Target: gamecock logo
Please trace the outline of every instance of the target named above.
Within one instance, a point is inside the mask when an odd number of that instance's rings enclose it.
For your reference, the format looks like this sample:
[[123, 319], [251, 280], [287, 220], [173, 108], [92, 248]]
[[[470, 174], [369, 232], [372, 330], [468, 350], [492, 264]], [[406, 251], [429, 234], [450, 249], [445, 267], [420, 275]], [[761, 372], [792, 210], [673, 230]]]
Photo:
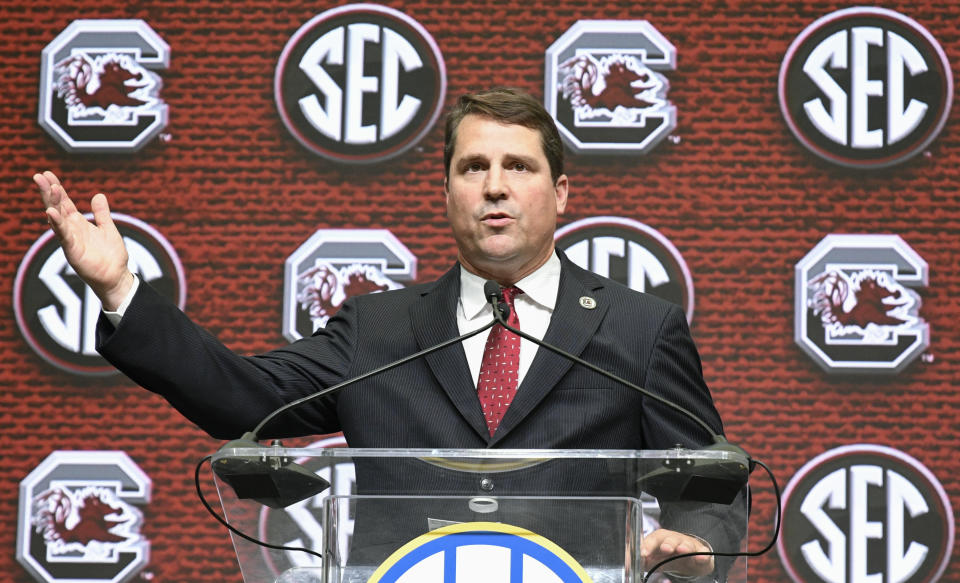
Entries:
[[616, 54], [597, 59], [589, 55], [575, 56], [561, 63], [562, 95], [573, 105], [577, 118], [585, 120], [603, 118], [618, 120], [622, 123], [629, 123], [644, 111], [662, 107], [667, 101], [661, 97], [665, 91], [666, 81], [647, 67], [635, 56]]
[[130, 580], [149, 560], [149, 543], [140, 532], [143, 521], [142, 511], [137, 507], [150, 501], [151, 481], [125, 453], [113, 451], [101, 452], [83, 452], [59, 451], [53, 453], [21, 482], [17, 551], [17, 559], [39, 581], [50, 583], [85, 582], [118, 583]]
[[125, 152], [138, 150], [165, 128], [167, 121], [167, 106], [159, 97], [162, 81], [154, 69], [165, 69], [169, 64], [169, 47], [143, 20], [76, 20], [45, 48], [42, 56], [39, 124], [66, 149], [72, 152]]
[[910, 313], [916, 309], [916, 295], [903, 286], [893, 281], [887, 273], [870, 268], [848, 274], [838, 270], [831, 270], [814, 278], [809, 284], [814, 315], [818, 315], [834, 337], [849, 332], [861, 333], [866, 336], [882, 331], [884, 326], [902, 326], [916, 323], [917, 318]]
[[929, 327], [919, 316], [920, 297], [912, 288], [927, 285], [927, 263], [897, 235], [829, 235], [798, 263], [796, 270], [796, 289], [797, 297], [795, 338], [798, 344], [828, 372], [898, 372], [928, 347]]
[[676, 109], [666, 98], [670, 83], [661, 72], [676, 69], [676, 49], [648, 21], [583, 20], [578, 22], [553, 43], [546, 53], [545, 106], [556, 120], [561, 134], [573, 150], [583, 153], [647, 153], [676, 127]]
[[[126, 55], [110, 54], [92, 59], [82, 54], [73, 56], [57, 64], [54, 73], [57, 83], [57, 96], [62, 98], [75, 114], [80, 117], [94, 112], [109, 119], [113, 117], [120, 121], [128, 121], [133, 111], [129, 109], [145, 105], [153, 100], [148, 90], [157, 86], [159, 79]], [[143, 98], [136, 97], [139, 92]]]
[[322, 262], [298, 275], [297, 280], [298, 292], [296, 297], [301, 309], [306, 310], [316, 327], [323, 327], [332, 315], [336, 313], [342, 304], [348, 297], [399, 288], [399, 285], [383, 275], [381, 271], [374, 266], [354, 263], [337, 268], [326, 262]]
[[94, 556], [106, 556], [110, 544], [117, 544], [139, 539], [139, 535], [130, 531], [131, 527], [143, 521], [139, 510], [121, 501], [112, 489], [92, 486], [74, 491], [59, 487], [47, 490], [34, 499], [32, 519], [36, 529], [42, 536], [52, 554], [63, 555], [73, 552], [79, 552]]
[[283, 333], [290, 342], [312, 335], [317, 329], [323, 328], [348, 297], [399, 288], [416, 279], [417, 260], [409, 250], [387, 230], [346, 230], [318, 230], [285, 261]]

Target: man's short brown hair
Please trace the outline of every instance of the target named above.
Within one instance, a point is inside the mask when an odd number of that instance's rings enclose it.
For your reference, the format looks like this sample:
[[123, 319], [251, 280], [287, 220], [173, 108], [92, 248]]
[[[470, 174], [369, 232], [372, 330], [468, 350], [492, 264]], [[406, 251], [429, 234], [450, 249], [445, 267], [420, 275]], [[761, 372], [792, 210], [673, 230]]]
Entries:
[[444, 157], [445, 176], [449, 178], [449, 172], [459, 125], [467, 115], [477, 115], [486, 117], [502, 123], [519, 125], [538, 131], [541, 137], [541, 144], [551, 170], [551, 176], [554, 182], [563, 174], [564, 158], [563, 144], [553, 119], [539, 101], [526, 92], [511, 88], [500, 87], [461, 96], [447, 114], [445, 128]]

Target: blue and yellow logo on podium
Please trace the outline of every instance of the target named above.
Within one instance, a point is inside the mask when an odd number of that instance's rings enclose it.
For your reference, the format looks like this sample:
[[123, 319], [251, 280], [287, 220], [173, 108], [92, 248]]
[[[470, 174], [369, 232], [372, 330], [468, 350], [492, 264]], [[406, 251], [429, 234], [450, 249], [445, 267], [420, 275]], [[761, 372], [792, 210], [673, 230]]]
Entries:
[[521, 528], [504, 524], [488, 522], [472, 522], [452, 525], [437, 529], [414, 539], [396, 551], [375, 571], [367, 583], [467, 583], [496, 581], [506, 583], [593, 583], [584, 569], [563, 549], [548, 539]]

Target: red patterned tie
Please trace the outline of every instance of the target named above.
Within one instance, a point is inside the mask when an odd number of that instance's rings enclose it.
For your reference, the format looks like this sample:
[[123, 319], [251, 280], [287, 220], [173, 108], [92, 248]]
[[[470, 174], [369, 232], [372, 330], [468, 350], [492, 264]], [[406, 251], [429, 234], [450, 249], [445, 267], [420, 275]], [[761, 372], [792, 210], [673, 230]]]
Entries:
[[[518, 386], [518, 380], [520, 345], [521, 337], [496, 324], [490, 331], [485, 347], [478, 380], [478, 395], [491, 437], [493, 436], [513, 398]], [[504, 298], [509, 307], [508, 324], [515, 328], [519, 328], [519, 322], [513, 300], [516, 295], [523, 293], [519, 288], [511, 287], [503, 290]]]

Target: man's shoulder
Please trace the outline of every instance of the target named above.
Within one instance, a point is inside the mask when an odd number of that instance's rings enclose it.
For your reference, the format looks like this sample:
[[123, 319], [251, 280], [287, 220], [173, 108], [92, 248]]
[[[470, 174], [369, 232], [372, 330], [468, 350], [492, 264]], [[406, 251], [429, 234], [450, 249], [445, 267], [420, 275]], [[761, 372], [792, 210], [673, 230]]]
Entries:
[[562, 264], [568, 275], [578, 280], [585, 289], [591, 289], [616, 303], [644, 310], [649, 310], [657, 312], [665, 312], [680, 307], [673, 303], [650, 293], [638, 291], [610, 278], [595, 273], [579, 266], [566, 258]]
[[413, 284], [398, 288], [356, 296], [355, 299], [366, 303], [403, 305], [408, 304], [433, 291], [438, 286], [438, 281], [435, 281]]

